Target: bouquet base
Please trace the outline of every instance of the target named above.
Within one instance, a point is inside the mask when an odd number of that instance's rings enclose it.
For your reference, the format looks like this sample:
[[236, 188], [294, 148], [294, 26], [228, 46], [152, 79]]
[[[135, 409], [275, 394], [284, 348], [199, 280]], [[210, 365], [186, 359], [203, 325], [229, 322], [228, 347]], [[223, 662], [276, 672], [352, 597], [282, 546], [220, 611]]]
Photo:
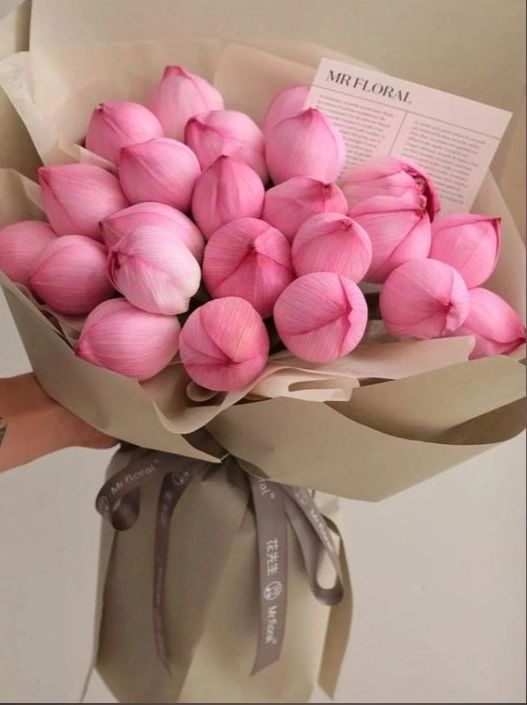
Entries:
[[[112, 542], [110, 559], [106, 570], [104, 556], [108, 551], [101, 551], [101, 581], [105, 578], [96, 669], [119, 702], [171, 703], [176, 702], [228, 702], [233, 703], [308, 702], [319, 677], [330, 694], [334, 687], [349, 629], [350, 593], [337, 607], [327, 608], [314, 598], [307, 582], [300, 550], [293, 532], [289, 530], [289, 572], [286, 632], [280, 660], [254, 675], [250, 675], [254, 662], [259, 625], [258, 598], [259, 593], [255, 519], [244, 478], [221, 467], [202, 474], [191, 483], [174, 512], [170, 528], [170, 543], [165, 590], [167, 643], [170, 656], [170, 673], [165, 669], [156, 652], [152, 618], [154, 531], [161, 478], [152, 478], [142, 489], [140, 515], [132, 529], [114, 534], [105, 529], [105, 549]], [[118, 453], [108, 471], [111, 475], [126, 462], [126, 453]], [[328, 499], [321, 508], [328, 517], [335, 513], [336, 501]]]

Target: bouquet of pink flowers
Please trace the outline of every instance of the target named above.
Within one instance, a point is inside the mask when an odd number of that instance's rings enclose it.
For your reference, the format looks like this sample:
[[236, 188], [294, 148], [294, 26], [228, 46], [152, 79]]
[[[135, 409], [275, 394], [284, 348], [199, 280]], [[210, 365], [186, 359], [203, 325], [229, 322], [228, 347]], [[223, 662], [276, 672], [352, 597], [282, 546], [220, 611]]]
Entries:
[[[303, 702], [317, 677], [330, 694], [334, 689], [350, 626], [350, 590], [331, 499], [313, 500], [311, 489], [371, 501], [390, 495], [517, 434], [522, 428], [523, 369], [514, 359], [525, 339], [525, 328], [511, 304], [485, 285], [500, 256], [500, 215], [452, 214], [440, 217], [440, 197], [425, 170], [404, 158], [379, 157], [346, 170], [344, 138], [320, 109], [306, 106], [307, 85], [281, 85], [260, 118], [226, 106], [217, 87], [189, 69], [170, 65], [138, 100], [103, 101], [87, 116], [65, 163], [48, 163], [39, 169], [39, 187], [11, 173], [1, 173], [0, 280], [38, 378], [49, 394], [93, 425], [124, 442], [95, 505], [118, 533], [102, 541], [101, 586], [105, 583], [97, 661], [102, 675], [120, 700], [138, 702]], [[328, 589], [320, 584], [316, 565], [321, 554], [328, 556], [334, 583]], [[233, 65], [259, 66], [260, 54], [237, 46]], [[87, 48], [62, 50], [85, 66], [91, 66]], [[133, 53], [137, 71], [155, 49], [146, 45]], [[109, 68], [124, 65], [115, 58], [124, 46], [107, 49]], [[62, 55], [57, 64], [66, 72], [71, 62]], [[144, 605], [154, 602], [154, 620]]]
[[[500, 248], [500, 217], [459, 214], [439, 218], [440, 200], [432, 182], [423, 169], [405, 159], [379, 158], [341, 174], [345, 159], [344, 139], [324, 114], [316, 108], [304, 108], [308, 89], [301, 85], [283, 89], [271, 102], [261, 128], [243, 112], [225, 109], [221, 95], [208, 81], [178, 66], [168, 66], [147, 105], [123, 101], [103, 103], [94, 109], [86, 131], [85, 147], [108, 162], [108, 169], [90, 164], [45, 165], [38, 173], [47, 221], [24, 221], [0, 229], [0, 267], [13, 281], [23, 285], [53, 313], [68, 317], [86, 315], [75, 350], [82, 359], [141, 381], [155, 376], [179, 354], [186, 373], [202, 389], [219, 392], [246, 389], [264, 373], [271, 353], [285, 348], [300, 360], [326, 364], [348, 355], [366, 337], [368, 322], [378, 314], [391, 337], [426, 339], [457, 335], [474, 335], [475, 345], [470, 357], [509, 353], [525, 342], [525, 329], [515, 311], [499, 296], [481, 287], [494, 271]], [[359, 283], [363, 281], [381, 285], [379, 300], [372, 313]]]

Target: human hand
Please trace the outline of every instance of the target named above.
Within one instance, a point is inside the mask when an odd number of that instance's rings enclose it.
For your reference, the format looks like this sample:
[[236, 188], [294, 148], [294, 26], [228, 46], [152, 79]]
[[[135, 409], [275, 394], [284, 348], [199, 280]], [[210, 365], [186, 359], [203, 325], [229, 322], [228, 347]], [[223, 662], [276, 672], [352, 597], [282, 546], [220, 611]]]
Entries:
[[49, 397], [39, 384], [32, 373], [0, 380], [0, 472], [22, 465], [49, 453], [68, 447], [78, 446], [92, 448], [111, 448], [117, 441], [93, 428]]

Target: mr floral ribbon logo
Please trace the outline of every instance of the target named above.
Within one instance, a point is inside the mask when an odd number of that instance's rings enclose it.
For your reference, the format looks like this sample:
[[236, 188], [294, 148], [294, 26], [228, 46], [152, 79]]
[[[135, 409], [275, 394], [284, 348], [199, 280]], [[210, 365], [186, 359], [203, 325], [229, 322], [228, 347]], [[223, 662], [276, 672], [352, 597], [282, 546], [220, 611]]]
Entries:
[[283, 587], [281, 581], [273, 581], [267, 585], [264, 590], [263, 593], [264, 598], [269, 601], [273, 601], [277, 599], [281, 595]]

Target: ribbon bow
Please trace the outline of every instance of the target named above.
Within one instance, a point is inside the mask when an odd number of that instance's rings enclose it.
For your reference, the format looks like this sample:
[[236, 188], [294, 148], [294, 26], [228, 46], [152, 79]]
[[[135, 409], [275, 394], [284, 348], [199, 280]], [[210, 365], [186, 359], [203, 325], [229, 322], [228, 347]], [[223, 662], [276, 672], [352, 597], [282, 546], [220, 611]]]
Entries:
[[[288, 521], [299, 542], [310, 588], [317, 599], [328, 606], [336, 605], [343, 597], [343, 581], [338, 553], [330, 528], [314, 502], [311, 493], [306, 489], [288, 486], [261, 479], [246, 471], [232, 455], [226, 455], [221, 462], [243, 471], [247, 477], [254, 507], [258, 542], [260, 624], [257, 650], [252, 674], [256, 673], [279, 659], [284, 636], [286, 620], [288, 567], [287, 526]], [[155, 531], [153, 603], [153, 617], [156, 648], [159, 658], [170, 673], [170, 660], [167, 645], [164, 611], [164, 588], [169, 546], [169, 531], [172, 514], [188, 486], [200, 471], [218, 468], [216, 464], [164, 452], [136, 448], [127, 466], [106, 481], [96, 497], [96, 510], [119, 531], [130, 529], [139, 515], [141, 486], [154, 475], [164, 474], [159, 496]], [[336, 583], [330, 588], [322, 587], [318, 581], [317, 572], [321, 551], [326, 554], [336, 572]]]

